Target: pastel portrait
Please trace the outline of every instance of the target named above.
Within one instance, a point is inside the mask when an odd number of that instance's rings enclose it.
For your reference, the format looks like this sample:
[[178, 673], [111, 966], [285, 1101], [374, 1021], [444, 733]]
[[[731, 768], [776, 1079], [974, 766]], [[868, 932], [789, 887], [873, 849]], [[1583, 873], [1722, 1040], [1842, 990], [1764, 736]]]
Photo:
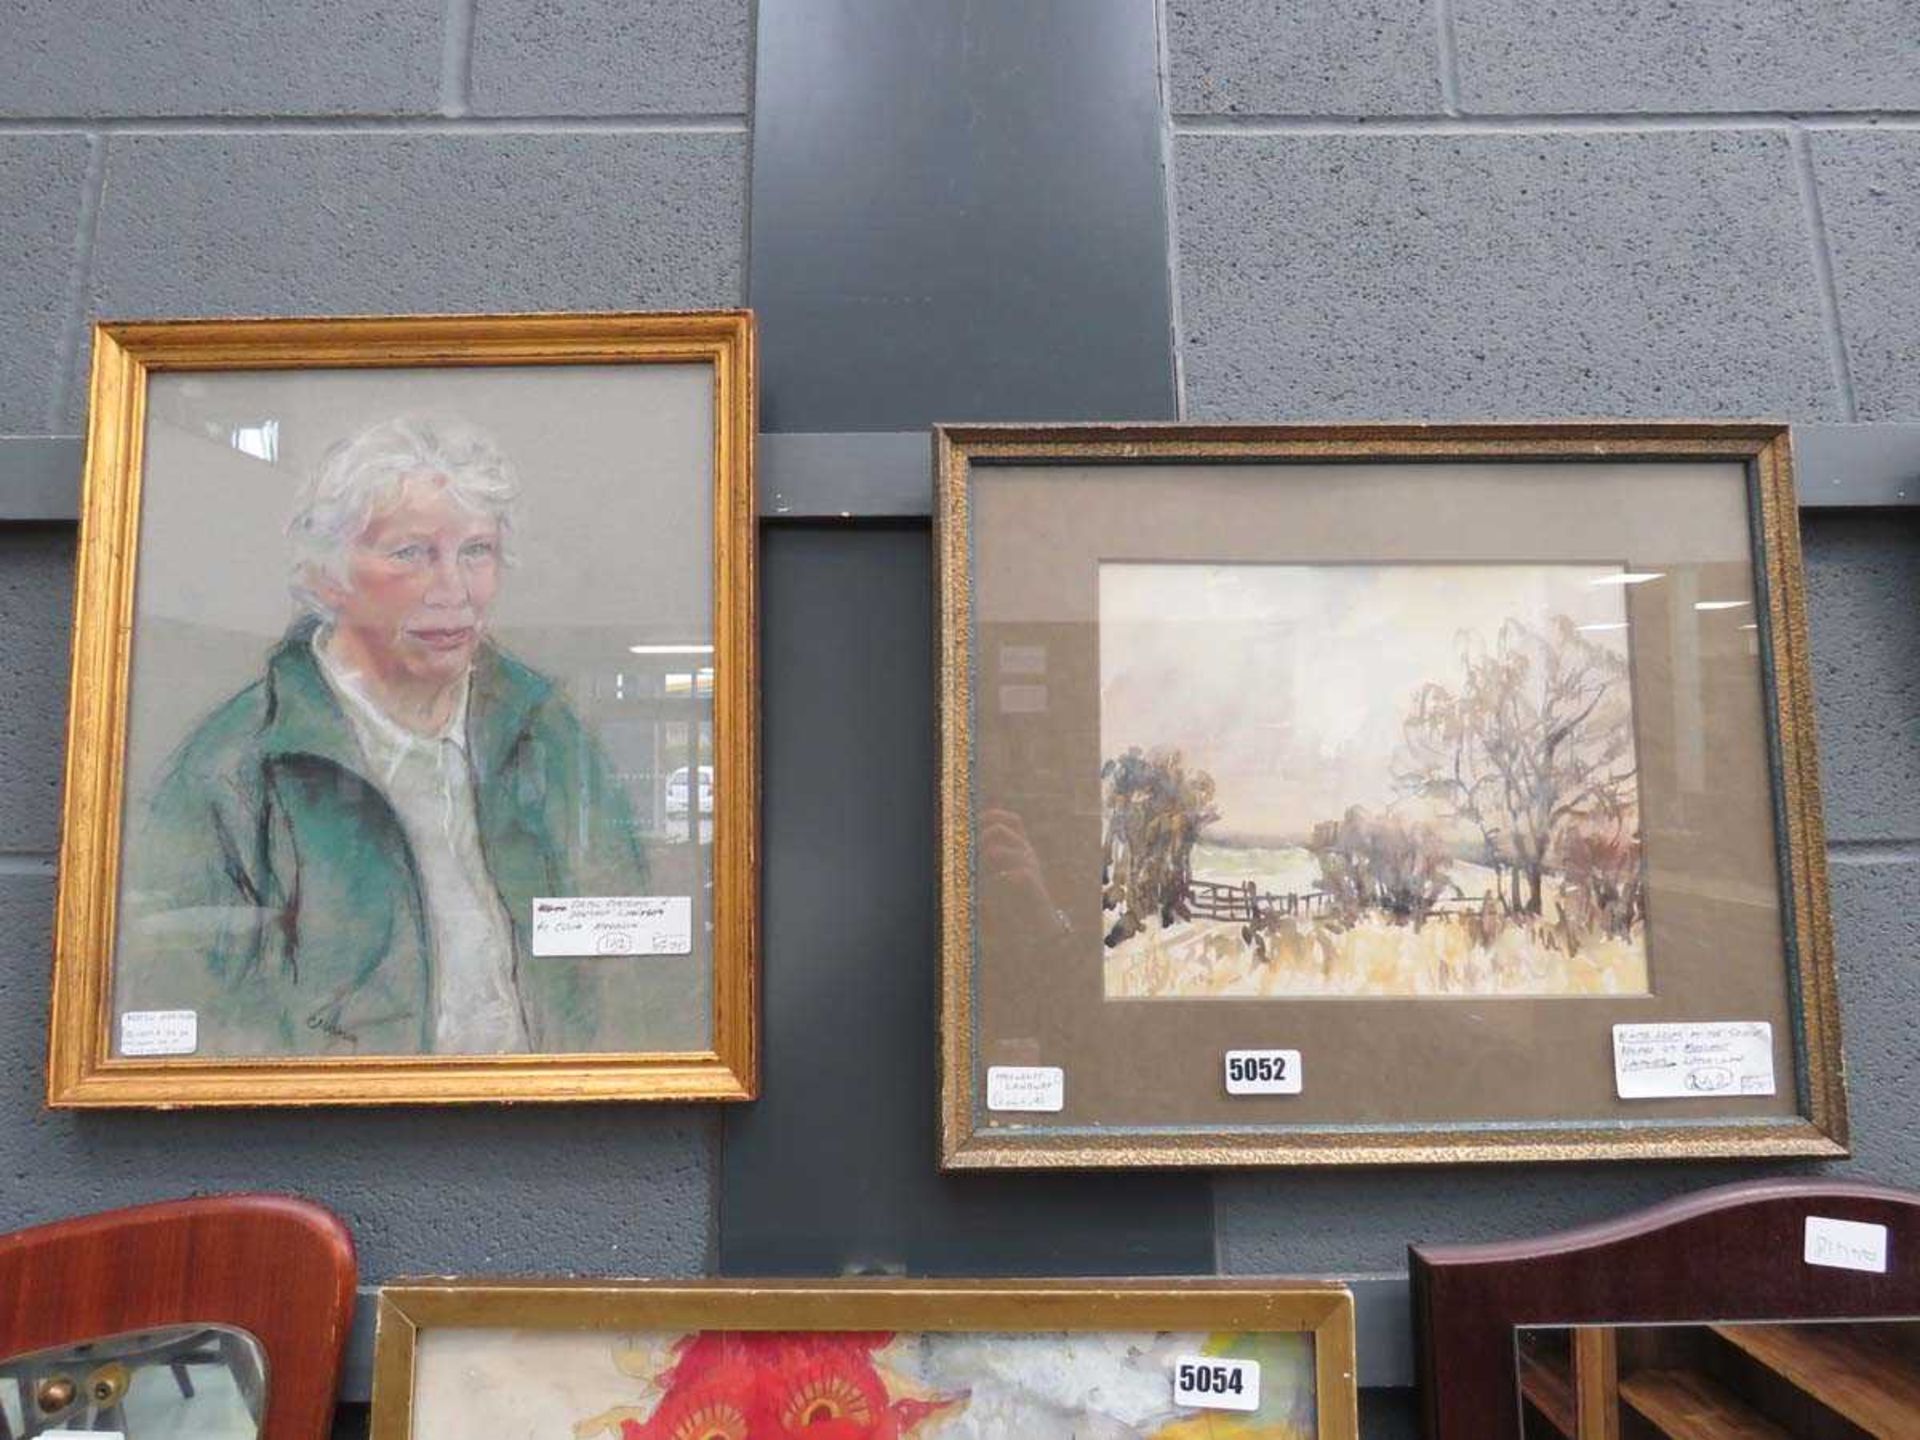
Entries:
[[318, 1061], [397, 1057], [697, 1055], [713, 1045], [714, 863], [713, 384], [704, 366], [582, 366], [156, 375], [149, 386], [109, 1025], [114, 1057]]
[[341, 1047], [403, 1053], [566, 1051], [618, 1046], [621, 1015], [605, 974], [564, 962], [529, 964], [528, 930], [536, 896], [645, 894], [647, 867], [634, 814], [610, 761], [548, 676], [504, 650], [488, 632], [494, 601], [507, 577], [520, 486], [510, 461], [484, 432], [461, 419], [403, 416], [374, 423], [329, 449], [303, 485], [287, 527], [295, 618], [259, 678], [207, 714], [168, 763], [144, 814], [121, 977], [124, 1009], [194, 1008], [205, 1040], [225, 1052], [326, 1053]]

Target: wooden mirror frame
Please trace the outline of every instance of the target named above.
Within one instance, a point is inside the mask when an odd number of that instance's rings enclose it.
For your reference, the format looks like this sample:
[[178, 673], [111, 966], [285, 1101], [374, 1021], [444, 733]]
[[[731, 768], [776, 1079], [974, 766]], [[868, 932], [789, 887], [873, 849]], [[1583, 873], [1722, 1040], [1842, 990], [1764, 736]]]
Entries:
[[72, 1219], [0, 1235], [0, 1358], [28, 1354], [125, 1333], [190, 1324], [233, 1327], [252, 1336], [262, 1348], [268, 1381], [260, 1440], [326, 1440], [330, 1430], [344, 1349], [353, 1313], [357, 1272], [353, 1243], [345, 1225], [325, 1208], [284, 1195], [241, 1194], [157, 1203]]
[[[1515, 1332], [1519, 1327], [1920, 1317], [1920, 1194], [1871, 1185], [1768, 1180], [1706, 1190], [1616, 1219], [1527, 1240], [1466, 1246], [1413, 1246], [1410, 1260], [1423, 1432], [1428, 1440], [1518, 1440], [1521, 1430]], [[1876, 1274], [1805, 1261], [1806, 1221], [1812, 1216], [1886, 1226], [1888, 1270]]]

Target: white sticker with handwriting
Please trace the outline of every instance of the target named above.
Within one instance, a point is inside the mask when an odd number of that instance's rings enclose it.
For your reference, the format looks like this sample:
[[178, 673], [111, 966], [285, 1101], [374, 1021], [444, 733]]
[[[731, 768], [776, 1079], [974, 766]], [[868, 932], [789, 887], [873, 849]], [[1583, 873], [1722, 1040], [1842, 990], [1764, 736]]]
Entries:
[[1038, 714], [1048, 710], [1048, 688], [1045, 684], [1024, 683], [1020, 684], [1002, 684], [999, 688], [999, 708], [1002, 714]]
[[1671, 1023], [1615, 1024], [1612, 1031], [1617, 1094], [1623, 1099], [1690, 1098], [1717, 1096], [1772, 1096], [1775, 1092], [1772, 1028], [1770, 1022], [1691, 1022]]
[[545, 897], [532, 900], [532, 953], [539, 958], [691, 954], [691, 897], [614, 897]]
[[1260, 1408], [1260, 1364], [1255, 1360], [1198, 1355], [1177, 1357], [1173, 1363], [1173, 1398], [1175, 1406], [1253, 1412]]
[[1871, 1273], [1886, 1273], [1888, 1268], [1888, 1231], [1885, 1225], [1835, 1219], [1809, 1215], [1805, 1221], [1803, 1259], [1808, 1265], [1847, 1269]]
[[996, 1112], [1060, 1112], [1064, 1107], [1064, 1070], [1054, 1066], [989, 1066], [987, 1073], [987, 1108]]
[[1041, 645], [1026, 645], [1002, 644], [999, 650], [999, 670], [1002, 675], [1043, 675], [1047, 673], [1047, 649]]
[[1295, 1050], [1227, 1050], [1224, 1058], [1225, 1088], [1230, 1095], [1301, 1094], [1303, 1079], [1300, 1051]]
[[191, 1055], [197, 1050], [197, 1011], [181, 1010], [123, 1012], [120, 1018], [120, 1054], [129, 1057], [145, 1057]]

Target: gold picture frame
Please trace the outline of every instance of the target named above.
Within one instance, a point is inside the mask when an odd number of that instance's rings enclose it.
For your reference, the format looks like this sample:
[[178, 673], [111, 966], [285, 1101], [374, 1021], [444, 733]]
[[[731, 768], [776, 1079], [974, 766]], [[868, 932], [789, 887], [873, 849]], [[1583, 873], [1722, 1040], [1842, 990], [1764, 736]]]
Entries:
[[[936, 557], [941, 646], [941, 1162], [945, 1169], [1336, 1165], [1845, 1155], [1848, 1137], [1795, 492], [1787, 426], [1760, 422], [1680, 423], [946, 426], [935, 436]], [[1372, 929], [1407, 945], [1406, 911], [1384, 919], [1363, 900], [1323, 926], [1313, 908], [1342, 902], [1327, 868], [1280, 896], [1235, 871], [1152, 918], [1118, 881], [1111, 767], [1102, 577], [1107, 565], [1183, 570], [1164, 592], [1192, 596], [1195, 571], [1356, 571], [1439, 568], [1544, 569], [1575, 564], [1621, 608], [1618, 617], [1568, 630], [1621, 632], [1615, 643], [1631, 793], [1624, 803], [1638, 906], [1618, 928], [1633, 964], [1576, 990], [1442, 992], [1455, 978], [1354, 982], [1340, 935]], [[1711, 1098], [1625, 1098], [1618, 1025], [1742, 1022], [1769, 1015], [1751, 1091]], [[1455, 951], [1496, 967], [1491, 926], [1530, 927], [1521, 976], [1574, 969], [1567, 891], [1542, 900], [1540, 839], [1529, 894], [1493, 836], [1486, 840], [1484, 893], [1440, 884], [1411, 902], [1470, 931]], [[1305, 1093], [1233, 1096], [1221, 1069], [1236, 1044], [1304, 1063]], [[1236, 704], [1256, 684], [1285, 690], [1291, 656], [1327, 662], [1304, 642], [1280, 640], [1279, 660], [1230, 673]], [[1182, 826], [1260, 809], [1207, 776]], [[1305, 867], [1319, 862], [1311, 840], [1258, 838]], [[1400, 633], [1384, 623], [1364, 635], [1374, 669]], [[990, 1068], [1011, 1067], [1004, 1112], [989, 1107]], [[1175, 943], [1212, 913], [1204, 960]], [[1170, 745], [1159, 762], [1178, 785], [1191, 756]], [[1730, 1070], [1687, 1075], [1704, 1087], [1750, 1083]], [[1157, 693], [1180, 695], [1198, 673], [1176, 668]], [[1121, 977], [1115, 952], [1159, 946]], [[990, 898], [994, 889], [1037, 893], [1040, 903]], [[1682, 751], [1690, 789], [1670, 799]], [[1712, 599], [1702, 575], [1745, 598]], [[1306, 723], [1269, 709], [1276, 731]]]
[[[758, 884], [756, 404], [755, 338], [750, 312], [553, 314], [206, 320], [100, 324], [94, 328], [90, 412], [79, 550], [46, 1100], [53, 1107], [323, 1105], [426, 1102], [752, 1099], [757, 1090], [757, 892]], [[711, 895], [710, 975], [702, 981], [707, 1042], [628, 1054], [610, 1047], [530, 1053], [128, 1056], [115, 1054], [113, 974], [121, 880], [137, 592], [153, 386], [169, 383], [260, 384], [268, 372], [300, 372], [297, 382], [388, 370], [456, 387], [492, 367], [514, 367], [480, 383], [570, 385], [591, 374], [679, 383], [699, 408], [659, 401], [685, 451], [712, 479], [683, 502], [689, 513], [711, 514], [711, 534], [683, 536], [701, 580], [684, 603], [712, 632], [711, 662], [687, 695], [711, 700], [711, 793], [680, 804], [686, 838], [711, 809], [711, 860]], [[278, 435], [264, 427], [214, 439], [268, 460]], [[519, 408], [541, 425], [541, 397], [530, 395]], [[616, 486], [624, 460], [599, 466]], [[580, 522], [606, 525], [606, 514], [580, 515]], [[364, 387], [393, 379], [373, 374], [357, 380]]]
[[[554, 1387], [569, 1385], [581, 1350], [612, 1335], [633, 1342], [622, 1363], [605, 1365], [607, 1390], [572, 1398], [592, 1415], [568, 1416], [577, 1434], [621, 1434], [624, 1420], [643, 1433], [675, 1399], [660, 1373], [677, 1353], [638, 1343], [648, 1334], [686, 1337], [761, 1331], [818, 1336], [832, 1332], [928, 1335], [961, 1332], [1001, 1335], [1188, 1333], [1274, 1339], [1310, 1335], [1314, 1425], [1310, 1440], [1354, 1440], [1358, 1436], [1353, 1299], [1336, 1283], [1277, 1280], [909, 1280], [853, 1279], [783, 1281], [491, 1281], [452, 1279], [402, 1282], [380, 1289], [370, 1435], [377, 1440], [450, 1432], [446, 1415], [422, 1416], [419, 1406], [422, 1385], [433, 1383], [423, 1351], [434, 1331], [458, 1331], [449, 1344], [471, 1344], [488, 1332], [517, 1332], [498, 1343], [550, 1346], [516, 1360], [490, 1349], [485, 1364], [491, 1382], [505, 1363], [536, 1367], [550, 1402]], [[1232, 1430], [1258, 1440], [1307, 1439], [1302, 1430], [1277, 1424]], [[1230, 1410], [1186, 1409], [1185, 1415], [1259, 1420]], [[1161, 1363], [1170, 1357], [1155, 1355], [1135, 1364]], [[1278, 1391], [1275, 1375], [1262, 1395]]]

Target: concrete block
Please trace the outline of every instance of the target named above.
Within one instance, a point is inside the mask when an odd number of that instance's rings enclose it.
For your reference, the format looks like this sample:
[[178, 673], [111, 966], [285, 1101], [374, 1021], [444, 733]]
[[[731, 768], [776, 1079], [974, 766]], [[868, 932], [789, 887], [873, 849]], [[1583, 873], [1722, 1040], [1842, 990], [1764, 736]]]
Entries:
[[438, 108], [444, 3], [440, 0], [305, 0], [298, 4], [264, 4], [257, 0], [197, 0], [191, 5], [129, 5], [120, 0], [13, 0], [0, 49], [0, 115], [19, 117], [419, 113]]
[[710, 1263], [717, 1118], [711, 1109], [594, 1106], [445, 1107], [426, 1115], [416, 1109], [274, 1112], [44, 1112], [41, 1107], [53, 889], [52, 878], [0, 874], [0, 1049], [18, 1061], [0, 1069], [0, 1172], [14, 1178], [3, 1217], [6, 1229], [118, 1206], [196, 1193], [260, 1188], [304, 1195], [337, 1210], [354, 1230], [364, 1285], [422, 1273], [697, 1275]]
[[0, 654], [6, 655], [6, 683], [0, 686], [0, 854], [49, 854], [57, 848], [67, 699], [75, 535], [71, 525], [0, 526]]
[[1559, 0], [1546, 7], [1523, 0], [1454, 0], [1454, 22], [1462, 106], [1468, 113], [1907, 110], [1920, 104], [1920, 11], [1908, 0], [1849, 0], [1845, 5], [1754, 3], [1750, 0]]
[[91, 313], [111, 317], [247, 314], [460, 312], [727, 307], [742, 301], [748, 141], [736, 134], [296, 134], [114, 137], [93, 270]]
[[1920, 415], [1920, 292], [1913, 284], [1913, 256], [1920, 247], [1920, 134], [1909, 132], [1817, 132], [1812, 139], [1819, 199], [1828, 237], [1842, 325], [1860, 421], [1909, 420]]
[[1915, 605], [1920, 593], [1920, 511], [1902, 509], [1874, 512], [1803, 512], [1802, 523], [1827, 831], [1830, 840], [1920, 840], [1920, 645], [1915, 632]]
[[564, 5], [548, 0], [490, 0], [476, 11], [473, 37], [471, 102], [474, 113], [528, 115], [744, 114], [748, 112], [753, 42], [751, 0], [579, 0]]
[[1911, 1103], [1920, 1063], [1911, 1035], [1914, 1015], [1920, 1014], [1920, 921], [1909, 903], [1920, 876], [1920, 855], [1905, 862], [1835, 865], [1832, 886], [1855, 1158], [1835, 1163], [1632, 1165], [1508, 1168], [1386, 1170], [1359, 1175], [1307, 1172], [1217, 1177], [1216, 1214], [1223, 1273], [1402, 1272], [1408, 1242], [1475, 1242], [1528, 1237], [1624, 1213], [1698, 1188], [1777, 1173], [1836, 1179], [1872, 1179], [1908, 1186], [1920, 1183], [1920, 1111]]
[[0, 135], [0, 256], [0, 313], [8, 320], [0, 335], [0, 433], [45, 433], [60, 381], [59, 348], [71, 301], [71, 272], [85, 184], [89, 141], [81, 135]]
[[1914, 1026], [1920, 1014], [1920, 916], [1911, 903], [1920, 886], [1920, 850], [1912, 850], [1905, 861], [1859, 860], [1836, 852], [1830, 875], [1854, 1155], [1853, 1162], [1832, 1169], [1833, 1178], [1868, 1179], [1911, 1188], [1920, 1187], [1920, 1107], [1913, 1102], [1920, 1080], [1920, 1048], [1914, 1044]]
[[1249, 113], [1373, 116], [1439, 112], [1442, 107], [1438, 39], [1431, 6], [1406, 0], [1355, 0], [1347, 5], [1326, 0], [1279, 4], [1271, 0], [1167, 0], [1166, 11], [1173, 111], [1177, 114]]
[[1759, 415], [1834, 418], [1840, 409], [1823, 342], [1818, 289], [1786, 137], [1764, 132], [1326, 136], [1184, 135], [1176, 149], [1181, 338], [1189, 414], [1196, 419]]

